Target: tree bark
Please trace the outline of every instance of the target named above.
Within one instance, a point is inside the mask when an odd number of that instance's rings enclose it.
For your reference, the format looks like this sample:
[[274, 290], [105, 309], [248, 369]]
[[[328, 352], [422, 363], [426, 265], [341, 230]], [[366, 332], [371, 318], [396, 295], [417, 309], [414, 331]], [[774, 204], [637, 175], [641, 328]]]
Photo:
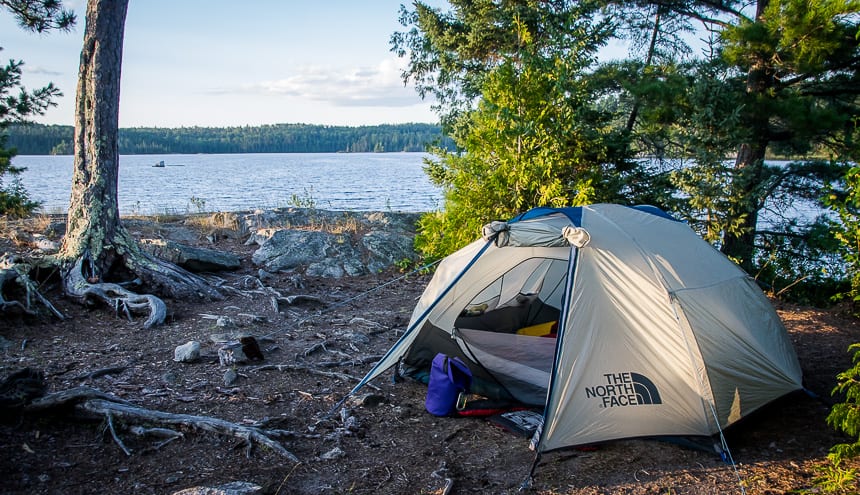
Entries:
[[[159, 260], [143, 252], [121, 223], [118, 205], [118, 173], [119, 169], [118, 126], [123, 39], [128, 0], [87, 0], [86, 24], [80, 62], [76, 101], [73, 179], [66, 234], [59, 256], [66, 269], [64, 276], [66, 293], [82, 301], [95, 298], [114, 305], [134, 309], [137, 304], [135, 294], [116, 290], [115, 285], [108, 283], [126, 281], [134, 275], [150, 288], [167, 296], [217, 298], [221, 295], [201, 278], [173, 265]], [[146, 325], [160, 324], [164, 317], [153, 312]], [[161, 307], [156, 303], [150, 307]]]
[[128, 0], [90, 0], [87, 4], [84, 42], [81, 54], [76, 99], [74, 142], [74, 163], [71, 195], [66, 234], [61, 252], [66, 259], [79, 259], [88, 251], [96, 271], [91, 278], [107, 271], [114, 260], [106, 253], [116, 240], [128, 241], [120, 223], [117, 194], [119, 161], [118, 140], [118, 115], [124, 26]]
[[[746, 90], [750, 107], [746, 118], [750, 120], [750, 138], [739, 146], [735, 163], [736, 174], [733, 181], [731, 194], [733, 206], [730, 216], [737, 221], [738, 228], [724, 233], [721, 252], [736, 260], [746, 271], [750, 272], [754, 269], [755, 238], [759, 212], [762, 206], [760, 188], [764, 170], [764, 162], [767, 148], [770, 143], [770, 130], [768, 120], [768, 112], [759, 110], [757, 103], [762, 100], [768, 100], [767, 95], [775, 86], [774, 72], [765, 54], [753, 50], [751, 64], [747, 74]], [[762, 22], [762, 16], [770, 0], [758, 0], [755, 22]]]

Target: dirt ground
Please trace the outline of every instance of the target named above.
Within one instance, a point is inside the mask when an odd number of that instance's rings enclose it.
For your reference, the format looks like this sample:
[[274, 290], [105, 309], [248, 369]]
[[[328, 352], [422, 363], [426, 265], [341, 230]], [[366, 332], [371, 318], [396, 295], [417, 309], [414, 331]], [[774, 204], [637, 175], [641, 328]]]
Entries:
[[[260, 485], [262, 494], [408, 494], [433, 493], [515, 494], [535, 460], [526, 440], [479, 418], [437, 418], [423, 411], [425, 386], [409, 381], [393, 382], [390, 370], [330, 418], [324, 417], [403, 333], [416, 300], [429, 279], [426, 275], [403, 276], [396, 270], [374, 276], [336, 280], [303, 278], [304, 288], [296, 288], [295, 273], [280, 273], [263, 283], [285, 295], [311, 295], [323, 301], [283, 307], [276, 313], [269, 297], [256, 281], [257, 269], [249, 262], [253, 248], [242, 245], [241, 238], [224, 237], [211, 246], [204, 231], [192, 231], [202, 245], [233, 251], [244, 259], [240, 271], [217, 274], [227, 299], [215, 302], [166, 301], [171, 312], [167, 324], [145, 331], [140, 316], [131, 321], [104, 307], [84, 308], [61, 297], [56, 288], [46, 284], [42, 290], [68, 318], [0, 317], [0, 379], [25, 366], [44, 371], [50, 392], [86, 385], [152, 410], [216, 417], [246, 426], [258, 424], [295, 433], [280, 443], [300, 461], [296, 463], [268, 448], [248, 448], [242, 439], [183, 427], [183, 437], [163, 444], [164, 438], [134, 435], [125, 422], [116, 422], [117, 436], [129, 451], [126, 455], [101, 420], [86, 421], [69, 414], [7, 418], [0, 425], [0, 493], [56, 494], [101, 493], [171, 494], [197, 486], [212, 487], [238, 481]], [[783, 494], [810, 489], [831, 444], [846, 440], [824, 423], [836, 374], [850, 366], [849, 343], [860, 341], [858, 322], [835, 311], [776, 304], [798, 353], [808, 388], [824, 400], [799, 393], [777, 401], [726, 432], [736, 468], [712, 453], [654, 440], [614, 441], [586, 450], [565, 450], [542, 455], [529, 494], [713, 494], [720, 493]], [[237, 381], [227, 386], [213, 338], [230, 332], [256, 336], [265, 359], [236, 367]], [[193, 339], [202, 343], [202, 359], [193, 363], [175, 362], [173, 349]], [[0, 251], [28, 248], [25, 242], [8, 235], [0, 241]], [[158, 235], [164, 224], [145, 233]]]

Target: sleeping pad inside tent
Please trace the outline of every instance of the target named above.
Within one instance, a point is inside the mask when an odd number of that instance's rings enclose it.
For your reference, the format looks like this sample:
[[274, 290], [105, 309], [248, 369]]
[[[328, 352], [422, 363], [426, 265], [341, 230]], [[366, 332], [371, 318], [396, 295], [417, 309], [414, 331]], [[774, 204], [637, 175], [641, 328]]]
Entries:
[[532, 440], [539, 452], [621, 438], [651, 436], [711, 436], [765, 404], [802, 387], [800, 367], [786, 331], [767, 298], [748, 275], [689, 228], [656, 208], [600, 204], [573, 208], [538, 208], [507, 222], [495, 222], [484, 228], [484, 237], [443, 259], [415, 308], [406, 332], [351, 393], [396, 364], [401, 373], [421, 378], [437, 353], [460, 357], [474, 375], [472, 393], [539, 407], [543, 412], [543, 424]]

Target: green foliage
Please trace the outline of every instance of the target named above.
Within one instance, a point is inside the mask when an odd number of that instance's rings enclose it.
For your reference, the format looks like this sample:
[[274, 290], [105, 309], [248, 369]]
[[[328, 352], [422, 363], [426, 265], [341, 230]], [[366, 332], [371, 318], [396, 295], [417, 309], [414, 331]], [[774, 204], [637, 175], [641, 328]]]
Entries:
[[313, 195], [313, 186], [309, 189], [304, 187], [302, 195], [294, 193], [291, 196], [288, 202], [288, 206], [299, 208], [305, 208], [313, 210], [317, 208], [317, 202]]
[[[824, 467], [815, 481], [817, 485], [827, 492], [857, 488], [857, 473], [855, 469], [843, 466], [844, 461], [860, 454], [860, 344], [854, 343], [849, 348], [849, 352], [853, 352], [853, 366], [837, 375], [838, 383], [832, 393], [842, 395], [844, 401], [833, 406], [827, 420], [829, 425], [846, 434], [852, 441], [833, 445], [828, 456], [830, 464]], [[848, 271], [851, 284], [848, 294], [856, 309], [860, 296], [860, 167], [854, 166], [845, 173], [845, 192], [830, 188], [824, 202], [839, 216], [840, 224], [833, 226], [834, 236], [842, 245], [842, 255]]]
[[[423, 151], [431, 144], [451, 145], [451, 141], [444, 138], [438, 125], [414, 123], [388, 125], [351, 127], [298, 124], [283, 124], [221, 128], [199, 127], [175, 128], [127, 128], [119, 130], [119, 148], [121, 154], [214, 153], [305, 153], [328, 152], [412, 152]], [[71, 153], [74, 128], [70, 126], [48, 125], [13, 126], [9, 129], [10, 141], [23, 154], [34, 155]]]
[[18, 176], [25, 169], [12, 166], [11, 160], [16, 154], [16, 148], [7, 146], [7, 128], [10, 122], [21, 122], [31, 115], [42, 115], [48, 107], [54, 105], [53, 98], [62, 95], [52, 84], [29, 93], [21, 84], [21, 78], [23, 62], [10, 60], [7, 65], [0, 67], [0, 215], [26, 216], [40, 205], [31, 200], [27, 192], [21, 184]]
[[838, 384], [833, 391], [834, 395], [839, 394], [844, 397], [844, 402], [835, 404], [827, 418], [827, 423], [834, 428], [844, 433], [850, 438], [851, 442], [834, 445], [827, 456], [831, 463], [823, 472], [816, 481], [818, 485], [830, 491], [842, 490], [848, 488], [856, 488], [856, 469], [842, 467], [843, 462], [860, 454], [860, 344], [852, 344], [849, 348], [849, 352], [853, 352], [853, 366], [837, 375]]
[[[817, 468], [818, 475], [813, 480], [816, 487], [825, 493], [855, 493], [857, 486], [857, 473], [855, 469], [844, 467], [842, 460], [830, 458], [829, 463]], [[818, 493], [810, 490], [802, 493]]]
[[850, 288], [848, 295], [855, 304], [860, 300], [860, 167], [849, 168], [845, 175], [845, 191], [843, 192], [830, 188], [825, 198], [825, 202], [831, 210], [837, 214], [840, 223], [832, 226], [834, 236], [841, 244], [841, 254], [849, 274]]
[[12, 13], [21, 28], [34, 32], [43, 33], [52, 30], [69, 30], [76, 23], [76, 15], [70, 10], [64, 9], [61, 1], [57, 0], [0, 0], [0, 7]]
[[[7, 128], [13, 122], [24, 123], [30, 116], [43, 114], [50, 107], [55, 105], [54, 98], [62, 96], [59, 90], [50, 83], [45, 87], [29, 92], [21, 84], [23, 61], [10, 60], [5, 66], [0, 66], [0, 215], [25, 216], [37, 208], [39, 203], [31, 200], [17, 176], [25, 169], [12, 166], [11, 160], [16, 154], [16, 149], [7, 145]], [[61, 2], [56, 0], [0, 0], [0, 8], [12, 13], [22, 28], [41, 33], [53, 29], [68, 30], [75, 22], [75, 16], [73, 12], [64, 9]]]
[[[0, 215], [8, 215], [16, 217], [22, 217], [27, 215], [33, 211], [39, 206], [38, 202], [32, 201], [17, 177], [24, 169], [19, 167], [14, 167], [11, 163], [11, 159], [15, 153], [14, 149], [6, 149], [5, 144], [6, 136], [0, 135]], [[4, 177], [9, 176], [13, 179], [9, 184], [4, 184]]]
[[[437, 97], [445, 101], [479, 93], [481, 98], [468, 110], [463, 101], [443, 119], [460, 152], [435, 150], [438, 158], [427, 163], [427, 175], [444, 190], [444, 210], [426, 215], [420, 220], [416, 246], [427, 258], [439, 258], [477, 238], [482, 225], [493, 220], [507, 220], [521, 212], [540, 205], [558, 207], [604, 201], [623, 201], [630, 190], [631, 162], [622, 151], [627, 145], [621, 132], [611, 129], [612, 111], [597, 104], [602, 87], [583, 75], [606, 36], [602, 25], [592, 23], [593, 6], [522, 1], [495, 8], [494, 2], [453, 2], [455, 12], [445, 15], [419, 7], [416, 19], [423, 31], [423, 45], [417, 30], [408, 37], [412, 46], [423, 46], [431, 52], [444, 46], [446, 53], [426, 53], [412, 60], [411, 75], [426, 81], [428, 66], [441, 69], [443, 85], [433, 87]], [[415, 60], [434, 62], [426, 67]]]

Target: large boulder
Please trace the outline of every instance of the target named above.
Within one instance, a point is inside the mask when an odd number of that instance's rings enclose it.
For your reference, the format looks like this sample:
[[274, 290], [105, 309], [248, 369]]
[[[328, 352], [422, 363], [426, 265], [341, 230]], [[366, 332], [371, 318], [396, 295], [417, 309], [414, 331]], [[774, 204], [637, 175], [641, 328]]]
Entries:
[[352, 258], [356, 256], [355, 249], [346, 235], [326, 232], [289, 229], [275, 230], [268, 239], [263, 240], [259, 248], [252, 256], [252, 262], [268, 271], [275, 271], [292, 269], [330, 259]]
[[157, 257], [180, 266], [192, 272], [235, 270], [241, 266], [241, 261], [239, 257], [231, 253], [211, 249], [194, 247], [167, 240], [157, 239], [141, 239], [140, 245], [143, 250]]
[[339, 212], [322, 210], [290, 208], [264, 212], [260, 211], [244, 216], [244, 224], [252, 234], [246, 244], [256, 244], [261, 247], [252, 255], [252, 262], [268, 271], [303, 269], [307, 275], [334, 278], [376, 273], [406, 260], [415, 260], [413, 245], [415, 224], [420, 215], [415, 213], [369, 212]]

